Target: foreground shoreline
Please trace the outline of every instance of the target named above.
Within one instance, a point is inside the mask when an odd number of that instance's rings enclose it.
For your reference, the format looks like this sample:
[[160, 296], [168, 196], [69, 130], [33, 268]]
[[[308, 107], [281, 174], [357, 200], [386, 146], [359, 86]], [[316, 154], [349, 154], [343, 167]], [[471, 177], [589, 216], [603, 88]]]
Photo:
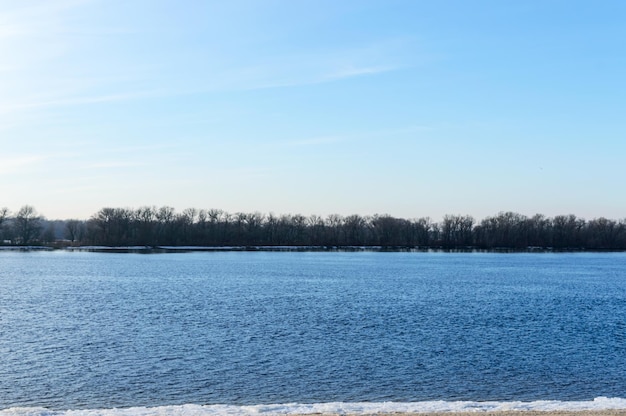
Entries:
[[[245, 412], [244, 415], [287, 416], [474, 416], [478, 415], [483, 416], [626, 416], [626, 409], [586, 410], [494, 410], [486, 411], [481, 408], [474, 411], [449, 411], [437, 412], [421, 411], [413, 412], [379, 411], [360, 413], [334, 411], [328, 412], [324, 411], [309, 413], [271, 412]], [[180, 414], [176, 412], [164, 412], [160, 409], [152, 408], [141, 408], [82, 410], [55, 411], [39, 408], [19, 408], [0, 409], [0, 416], [61, 416], [65, 415], [78, 416], [93, 416], [128, 415], [145, 416], [182, 415], [204, 415], [204, 412], [185, 411]], [[218, 411], [207, 413], [214, 416], [223, 415], [237, 415], [241, 413]]]
[[19, 407], [0, 408], [0, 416], [473, 416], [477, 415], [486, 416], [626, 416], [626, 399], [618, 397], [597, 397], [593, 400], [579, 401], [560, 401], [556, 400], [520, 401], [440, 401], [404, 402], [343, 402], [297, 403], [242, 405], [214, 404], [183, 404], [179, 405], [115, 407], [105, 408], [59, 409], [55, 410], [44, 407]]
[[478, 410], [474, 412], [402, 412], [380, 413], [351, 414], [331, 413], [316, 413], [298, 416], [352, 416], [474, 416], [478, 415], [483, 416], [626, 416], [626, 409], [613, 409], [611, 410], [575, 410], [565, 411], [561, 410], [557, 411], [540, 411], [534, 410], [530, 411], [520, 410], [508, 410], [488, 411]]
[[[538, 411], [512, 410], [486, 411], [478, 410], [474, 412], [399, 412], [386, 413], [357, 414], [347, 414], [344, 416], [372, 416], [376, 415], [395, 416], [474, 416], [478, 415], [485, 416], [570, 416], [626, 416], [626, 409], [614, 409], [610, 410], [591, 410], [551, 411]], [[301, 415], [298, 416], [303, 416], [336, 415], [334, 414], [329, 414], [315, 413], [317, 414]]]

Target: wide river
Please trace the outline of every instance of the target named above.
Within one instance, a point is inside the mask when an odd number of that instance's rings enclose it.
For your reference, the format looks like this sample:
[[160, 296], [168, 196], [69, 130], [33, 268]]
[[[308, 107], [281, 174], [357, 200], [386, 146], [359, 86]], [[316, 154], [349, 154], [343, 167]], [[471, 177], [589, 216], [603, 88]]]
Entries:
[[589, 401], [626, 397], [626, 253], [528, 254], [460, 253], [225, 252], [158, 254], [59, 252], [0, 252], [0, 409], [45, 407], [52, 410], [174, 406], [186, 404], [250, 406], [293, 403], [305, 404], [458, 401], [483, 402]]

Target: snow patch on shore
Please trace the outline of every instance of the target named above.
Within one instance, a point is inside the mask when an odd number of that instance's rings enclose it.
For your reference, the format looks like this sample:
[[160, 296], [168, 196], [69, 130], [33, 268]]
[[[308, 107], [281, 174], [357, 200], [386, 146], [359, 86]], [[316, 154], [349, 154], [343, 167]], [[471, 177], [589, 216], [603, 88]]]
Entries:
[[297, 403], [240, 406], [230, 405], [201, 405], [189, 404], [177, 406], [144, 407], [76, 410], [55, 411], [43, 408], [30, 408], [18, 407], [0, 410], [0, 416], [210, 416], [227, 415], [231, 416], [274, 415], [331, 414], [345, 415], [350, 414], [358, 415], [394, 413], [466, 412], [529, 411], [594, 411], [626, 409], [626, 399], [599, 397], [591, 401], [557, 401], [547, 400], [527, 402], [517, 401], [504, 402], [496, 401], [481, 402], [467, 401], [429, 401], [417, 402], [345, 403], [341, 402], [302, 404]]

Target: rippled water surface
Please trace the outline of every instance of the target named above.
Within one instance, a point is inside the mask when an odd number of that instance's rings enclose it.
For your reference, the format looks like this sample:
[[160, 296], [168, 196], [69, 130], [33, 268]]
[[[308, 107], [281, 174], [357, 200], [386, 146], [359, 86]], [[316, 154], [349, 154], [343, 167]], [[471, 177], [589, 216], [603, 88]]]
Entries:
[[61, 252], [27, 253], [0, 252], [0, 409], [16, 406], [41, 406], [55, 409], [202, 404], [235, 404], [452, 400], [589, 400], [599, 396], [626, 397], [626, 254], [342, 253], [190, 253], [153, 255]]

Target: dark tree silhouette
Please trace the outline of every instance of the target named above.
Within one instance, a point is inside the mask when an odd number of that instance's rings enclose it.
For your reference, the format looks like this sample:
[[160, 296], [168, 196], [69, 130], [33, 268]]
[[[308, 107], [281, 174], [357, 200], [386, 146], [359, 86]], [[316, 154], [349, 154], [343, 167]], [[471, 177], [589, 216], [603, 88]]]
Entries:
[[0, 244], [2, 244], [4, 240], [5, 236], [4, 231], [5, 226], [10, 213], [9, 209], [5, 207], [1, 207], [3, 208], [0, 208]]
[[[429, 218], [403, 219], [386, 214], [369, 216], [332, 214], [325, 218], [314, 215], [308, 217], [298, 214], [229, 213], [221, 210], [188, 208], [178, 214], [173, 207], [102, 208], [88, 220], [45, 221], [33, 207], [26, 205], [12, 218], [7, 208], [0, 209], [0, 232], [4, 242], [9, 237], [13, 244], [30, 244], [38, 240], [57, 245], [63, 244], [55, 240], [66, 237], [66, 244], [79, 245], [130, 246], [225, 246], [258, 247], [296, 246], [325, 248], [340, 247], [367, 247], [387, 249], [424, 249], [429, 248], [453, 250], [462, 249], [506, 250], [552, 249], [557, 250], [626, 250], [626, 220], [617, 221], [601, 217], [588, 221], [572, 215], [561, 215], [550, 218], [540, 214], [529, 217], [513, 212], [501, 212], [478, 223], [471, 216], [445, 215], [440, 223], [432, 222]], [[42, 234], [43, 224], [48, 232]]]
[[41, 223], [42, 218], [33, 207], [29, 205], [22, 206], [16, 215], [13, 224], [17, 241], [18, 244], [27, 245], [33, 242], [37, 238], [38, 238], [42, 228]]

